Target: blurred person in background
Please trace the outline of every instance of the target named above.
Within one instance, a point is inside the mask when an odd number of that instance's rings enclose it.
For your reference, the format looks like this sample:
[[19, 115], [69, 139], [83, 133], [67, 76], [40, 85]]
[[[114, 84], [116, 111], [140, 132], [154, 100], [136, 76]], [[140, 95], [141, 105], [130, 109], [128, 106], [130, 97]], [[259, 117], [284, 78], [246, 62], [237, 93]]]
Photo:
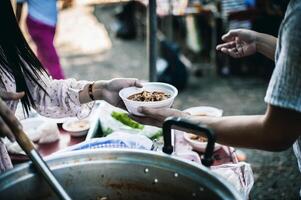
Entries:
[[[141, 107], [140, 110], [146, 117], [138, 117], [132, 116], [132, 118], [142, 123], [152, 125], [161, 126], [166, 118], [172, 116], [176, 116], [185, 118], [193, 122], [203, 124], [212, 129], [216, 133], [217, 142], [229, 146], [249, 148], [273, 151], [283, 151], [293, 146], [294, 152], [298, 161], [299, 168], [301, 171], [301, 76], [301, 0], [290, 0], [286, 13], [279, 30], [278, 38], [266, 34], [244, 29], [240, 29], [232, 30], [222, 37], [224, 44], [218, 45], [216, 49], [235, 58], [239, 58], [251, 55], [258, 52], [275, 61], [275, 67], [264, 99], [267, 104], [267, 109], [265, 114], [260, 115], [238, 116], [213, 117], [205, 116], [192, 116], [184, 112], [174, 109], [156, 109]], [[301, 197], [301, 193], [299, 193], [299, 198]]]
[[28, 7], [28, 13], [26, 19], [26, 23], [28, 31], [31, 37], [37, 48], [37, 56], [43, 65], [54, 79], [64, 79], [64, 74], [60, 62], [58, 54], [54, 45], [54, 40], [56, 29], [58, 15], [57, 0], [17, 0], [17, 6], [16, 11], [18, 22], [20, 19], [22, 14], [22, 10], [24, 2], [26, 2]]
[[[50, 77], [27, 43], [18, 25], [11, 5], [10, 0], [0, 0], [0, 25], [6, 31], [0, 31], [0, 137], [8, 137], [12, 141], [14, 141], [14, 134], [10, 128], [23, 129], [14, 114], [20, 99], [24, 110], [27, 114], [32, 108], [42, 115], [47, 117], [58, 118], [72, 116], [76, 116], [80, 118], [86, 117], [92, 109], [94, 100], [104, 100], [113, 105], [124, 108], [124, 105], [118, 94], [122, 88], [134, 86], [141, 87], [141, 84], [135, 79], [116, 79], [105, 81], [104, 80], [95, 82], [87, 81], [76, 81], [75, 79], [55, 80]], [[0, 138], [0, 173], [8, 169], [12, 168], [12, 164], [4, 144]]]

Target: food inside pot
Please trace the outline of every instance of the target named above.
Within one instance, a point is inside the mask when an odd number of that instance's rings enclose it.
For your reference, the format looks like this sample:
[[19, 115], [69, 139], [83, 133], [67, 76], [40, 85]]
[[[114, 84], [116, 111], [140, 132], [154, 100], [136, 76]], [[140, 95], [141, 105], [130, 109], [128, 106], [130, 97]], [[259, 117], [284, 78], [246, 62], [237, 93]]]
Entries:
[[129, 100], [145, 102], [151, 102], [162, 101], [167, 99], [170, 98], [170, 95], [163, 92], [156, 91], [152, 92], [145, 91], [135, 94], [132, 95], [128, 97]]

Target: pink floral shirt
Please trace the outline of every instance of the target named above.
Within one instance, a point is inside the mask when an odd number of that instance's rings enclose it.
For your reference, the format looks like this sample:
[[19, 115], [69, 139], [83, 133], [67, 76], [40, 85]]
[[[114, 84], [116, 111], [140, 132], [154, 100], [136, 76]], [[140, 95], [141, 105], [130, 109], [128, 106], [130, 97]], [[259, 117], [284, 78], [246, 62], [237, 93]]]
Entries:
[[[36, 106], [34, 109], [40, 114], [44, 116], [54, 118], [58, 118], [74, 116], [81, 118], [88, 116], [93, 106], [93, 102], [85, 104], [81, 104], [79, 101], [79, 92], [83, 89], [85, 85], [89, 83], [88, 81], [77, 81], [74, 79], [58, 80], [54, 80], [46, 75], [38, 82], [47, 90], [47, 94], [31, 81], [26, 81], [33, 97]], [[16, 88], [14, 78], [7, 74], [0, 71], [0, 92], [4, 90], [4, 91], [15, 92]], [[11, 161], [9, 157], [6, 149], [1, 139], [0, 140], [0, 173], [12, 167]], [[15, 101], [7, 101], [7, 106], [8, 105], [14, 113], [19, 102]]]

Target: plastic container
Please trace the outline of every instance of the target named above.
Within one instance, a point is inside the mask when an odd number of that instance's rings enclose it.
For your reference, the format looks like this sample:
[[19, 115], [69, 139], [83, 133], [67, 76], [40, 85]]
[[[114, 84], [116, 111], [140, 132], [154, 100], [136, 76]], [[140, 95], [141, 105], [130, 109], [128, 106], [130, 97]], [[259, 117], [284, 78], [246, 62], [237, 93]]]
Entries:
[[[158, 108], [167, 108], [171, 107], [174, 101], [174, 100], [178, 93], [178, 90], [173, 86], [169, 84], [158, 82], [152, 82], [150, 83], [145, 83], [143, 84], [143, 88], [131, 87], [122, 89], [119, 93], [119, 95], [125, 104], [126, 107], [129, 113], [140, 116], [144, 116], [137, 110], [140, 107]], [[141, 102], [139, 101], [129, 100], [128, 97], [134, 94], [140, 93], [144, 91], [152, 92], [156, 91], [157, 92], [163, 92], [171, 96], [167, 99], [161, 101], [151, 102]]]

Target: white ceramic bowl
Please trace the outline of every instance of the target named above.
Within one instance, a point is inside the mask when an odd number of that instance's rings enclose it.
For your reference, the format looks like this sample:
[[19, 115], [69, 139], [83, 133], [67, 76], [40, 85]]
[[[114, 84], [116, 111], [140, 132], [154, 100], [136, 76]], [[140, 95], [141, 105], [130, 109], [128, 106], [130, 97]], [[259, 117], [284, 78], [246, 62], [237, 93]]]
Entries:
[[[126, 107], [129, 113], [140, 116], [144, 115], [137, 111], [138, 107], [144, 106], [142, 107], [156, 108], [160, 109], [161, 108], [167, 108], [171, 107], [174, 101], [174, 100], [178, 93], [178, 90], [173, 86], [169, 84], [158, 82], [148, 82], [150, 83], [145, 83], [143, 84], [143, 88], [131, 87], [122, 89], [119, 93], [119, 95], [125, 104]], [[142, 91], [155, 92], [153, 91], [163, 92], [171, 96], [168, 99], [160, 101], [152, 102], [142, 102], [130, 100], [128, 98], [129, 96], [142, 92]]]
[[183, 111], [190, 113], [190, 114], [195, 116], [202, 115], [214, 117], [221, 117], [223, 114], [223, 110], [213, 107], [207, 106], [206, 106], [201, 106], [197, 107], [192, 107], [185, 110]]
[[90, 127], [90, 123], [89, 120], [84, 119], [80, 120], [76, 118], [68, 120], [64, 124], [63, 122], [62, 128], [66, 131], [70, 133], [70, 135], [74, 136], [75, 137], [80, 137], [86, 135]]
[[[223, 110], [214, 107], [204, 106], [201, 106], [197, 107], [192, 107], [183, 111], [187, 112], [190, 113], [190, 114], [195, 116], [202, 115], [214, 117], [221, 117], [223, 113]], [[202, 152], [204, 152], [206, 148], [207, 144], [207, 142], [203, 142], [193, 139], [191, 139], [191, 134], [189, 133], [184, 133], [183, 137], [192, 147], [195, 151]], [[221, 145], [217, 143], [215, 143], [214, 151], [218, 150], [220, 147], [221, 149]]]
[[[206, 146], [207, 146], [207, 142], [203, 142], [193, 139], [191, 139], [191, 135], [193, 134], [188, 133], [184, 133], [184, 138], [191, 146], [195, 151], [201, 152], [205, 152]], [[217, 143], [215, 143], [214, 150], [215, 151], [221, 148], [221, 145]]]

